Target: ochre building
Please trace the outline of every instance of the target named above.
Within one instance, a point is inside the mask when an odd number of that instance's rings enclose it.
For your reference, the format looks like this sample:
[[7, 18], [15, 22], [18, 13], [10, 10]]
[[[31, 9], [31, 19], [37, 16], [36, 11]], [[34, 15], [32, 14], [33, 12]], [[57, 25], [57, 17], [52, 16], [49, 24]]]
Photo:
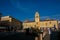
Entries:
[[27, 20], [23, 22], [23, 29], [28, 28], [32, 28], [30, 27], [36, 28], [40, 28], [38, 29], [43, 28], [51, 28], [56, 27], [58, 30], [58, 21], [56, 20], [46, 19], [48, 20], [40, 20], [39, 12], [37, 11], [36, 10], [34, 21], [29, 21]]
[[14, 30], [18, 30], [22, 29], [22, 22], [18, 20], [17, 19], [10, 16], [3, 16], [5, 17], [1, 17], [1, 21], [0, 24], [1, 22], [0, 27], [4, 27], [8, 28], [8, 31], [10, 28], [10, 31]]

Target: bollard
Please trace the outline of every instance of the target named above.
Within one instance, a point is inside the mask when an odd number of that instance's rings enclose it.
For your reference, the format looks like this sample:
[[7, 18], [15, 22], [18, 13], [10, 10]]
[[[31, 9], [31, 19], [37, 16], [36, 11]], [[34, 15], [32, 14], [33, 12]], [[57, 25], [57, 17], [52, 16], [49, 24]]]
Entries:
[[38, 37], [35, 37], [35, 40], [38, 40]]

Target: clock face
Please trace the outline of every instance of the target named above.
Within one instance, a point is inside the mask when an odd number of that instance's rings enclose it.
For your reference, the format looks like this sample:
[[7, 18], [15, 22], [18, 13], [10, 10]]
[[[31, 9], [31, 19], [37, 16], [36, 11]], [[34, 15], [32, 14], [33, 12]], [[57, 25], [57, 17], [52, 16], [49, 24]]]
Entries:
[[40, 21], [38, 20], [40, 19], [36, 18], [36, 22]]

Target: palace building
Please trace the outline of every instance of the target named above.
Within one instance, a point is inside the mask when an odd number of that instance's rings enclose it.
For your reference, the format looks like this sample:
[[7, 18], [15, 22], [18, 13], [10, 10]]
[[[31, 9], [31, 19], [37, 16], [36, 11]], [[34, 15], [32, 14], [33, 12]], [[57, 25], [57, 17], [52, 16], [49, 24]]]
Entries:
[[34, 21], [31, 21], [27, 20], [23, 22], [23, 29], [27, 28], [31, 28], [31, 27], [35, 28], [35, 27], [40, 29], [41, 28], [53, 28], [54, 27], [58, 29], [58, 21], [56, 20], [47, 19], [45, 20], [40, 20], [40, 16], [38, 11], [36, 11]]

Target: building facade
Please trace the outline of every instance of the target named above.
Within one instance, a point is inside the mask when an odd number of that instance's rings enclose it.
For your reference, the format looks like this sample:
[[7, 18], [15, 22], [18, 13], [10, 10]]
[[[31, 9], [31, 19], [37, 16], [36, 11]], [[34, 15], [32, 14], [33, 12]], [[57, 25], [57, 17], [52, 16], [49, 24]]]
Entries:
[[51, 28], [56, 27], [58, 30], [58, 21], [56, 20], [46, 19], [48, 20], [40, 20], [39, 12], [37, 11], [35, 14], [35, 16], [34, 21], [29, 21], [27, 20], [23, 22], [23, 29], [27, 28], [31, 28], [31, 27], [35, 28], [35, 27], [40, 29], [41, 28]]
[[1, 17], [1, 23], [0, 27], [5, 27], [9, 30], [12, 31], [17, 30], [21, 30], [22, 28], [22, 22], [10, 16], [3, 16], [5, 17]]

